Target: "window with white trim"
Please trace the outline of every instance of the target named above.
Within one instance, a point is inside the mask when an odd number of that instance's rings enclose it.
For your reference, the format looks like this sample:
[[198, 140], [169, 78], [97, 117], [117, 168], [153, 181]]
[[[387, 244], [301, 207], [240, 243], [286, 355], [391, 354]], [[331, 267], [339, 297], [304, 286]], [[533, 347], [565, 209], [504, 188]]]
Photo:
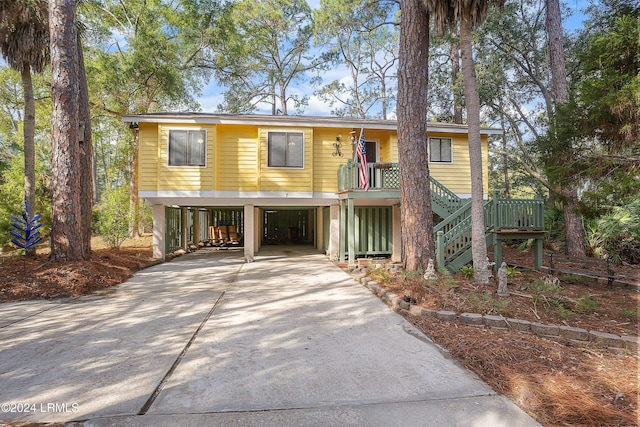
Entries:
[[267, 156], [268, 160], [268, 167], [304, 168], [304, 134], [301, 132], [268, 132], [268, 152]]
[[452, 142], [451, 138], [429, 138], [429, 162], [440, 163], [452, 163]]
[[206, 155], [207, 135], [205, 130], [184, 130], [172, 129], [168, 131], [168, 166], [184, 166], [205, 167]]

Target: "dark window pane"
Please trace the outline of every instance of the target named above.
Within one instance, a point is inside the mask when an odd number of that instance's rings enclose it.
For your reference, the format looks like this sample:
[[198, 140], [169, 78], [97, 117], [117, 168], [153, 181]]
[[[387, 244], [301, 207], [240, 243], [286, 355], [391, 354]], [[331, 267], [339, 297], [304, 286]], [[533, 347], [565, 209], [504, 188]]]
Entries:
[[171, 130], [169, 133], [169, 145], [168, 149], [169, 153], [169, 165], [184, 165], [186, 161], [187, 155], [187, 131], [182, 131]]
[[450, 163], [452, 160], [452, 142], [450, 138], [429, 138], [429, 162], [446, 162]]
[[286, 166], [286, 133], [280, 132], [272, 132], [268, 134], [268, 166], [273, 167], [282, 167]]

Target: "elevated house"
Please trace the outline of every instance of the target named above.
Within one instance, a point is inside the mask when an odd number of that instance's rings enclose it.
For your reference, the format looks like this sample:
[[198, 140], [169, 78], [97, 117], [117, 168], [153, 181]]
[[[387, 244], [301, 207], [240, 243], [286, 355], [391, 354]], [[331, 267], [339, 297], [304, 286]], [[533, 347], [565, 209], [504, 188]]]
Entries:
[[[220, 230], [233, 230], [247, 257], [252, 258], [263, 245], [311, 244], [332, 258], [354, 263], [357, 257], [388, 256], [397, 261], [402, 260], [400, 222], [397, 136], [397, 121], [320, 117], [210, 114], [206, 113], [163, 113], [125, 116], [123, 120], [138, 133], [138, 195], [153, 207], [153, 249], [155, 258], [164, 258], [168, 253], [192, 243], [225, 239]], [[471, 184], [466, 126], [429, 122], [427, 134], [432, 204], [435, 217], [439, 265], [454, 271], [470, 261], [470, 206]], [[487, 144], [488, 136], [502, 133], [499, 129], [483, 128], [482, 135], [485, 193], [485, 215], [487, 244], [493, 244], [500, 258], [499, 241], [510, 238], [536, 238], [541, 260], [542, 200], [501, 200], [497, 193], [489, 198]], [[363, 190], [358, 176], [361, 165], [354, 153], [362, 131], [366, 145], [366, 176], [369, 188]]]

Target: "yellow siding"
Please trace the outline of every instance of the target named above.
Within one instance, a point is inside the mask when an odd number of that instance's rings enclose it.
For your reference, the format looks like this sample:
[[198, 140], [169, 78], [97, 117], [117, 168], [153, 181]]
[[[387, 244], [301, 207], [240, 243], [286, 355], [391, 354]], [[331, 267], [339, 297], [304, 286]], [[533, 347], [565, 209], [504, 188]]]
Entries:
[[138, 142], [139, 146], [138, 157], [138, 187], [140, 191], [151, 190], [156, 190], [157, 186], [158, 172], [158, 149], [157, 124], [149, 123], [139, 123], [139, 138]]
[[[216, 132], [215, 125], [188, 125], [167, 123], [158, 126], [159, 135], [158, 150], [158, 190], [208, 190], [214, 188], [215, 154], [215, 150]], [[207, 131], [206, 163], [206, 167], [182, 167], [168, 166], [168, 129], [203, 129]]]
[[[346, 163], [348, 159], [352, 157], [352, 146], [349, 137], [349, 133], [351, 129], [333, 129], [321, 128], [314, 131], [313, 152], [314, 150], [313, 183], [313, 191], [318, 192], [337, 192], [338, 186], [338, 181], [337, 172], [340, 165]], [[332, 155], [335, 151], [334, 144], [338, 135], [341, 135], [341, 148], [342, 156]]]
[[[453, 152], [453, 163], [449, 164], [433, 163], [429, 163], [430, 175], [437, 180], [453, 192], [460, 194], [471, 194], [471, 185], [470, 162], [468, 148], [468, 140], [466, 134], [457, 134], [431, 133], [427, 136], [438, 138], [452, 138]], [[487, 137], [483, 134], [482, 139], [483, 167], [483, 178], [484, 192], [488, 193], [488, 168]]]
[[[258, 129], [260, 145], [260, 157], [258, 187], [261, 191], [300, 192], [308, 192], [313, 191], [313, 166], [314, 162], [313, 143], [313, 129], [309, 128], [262, 127]], [[304, 168], [271, 168], [267, 166], [267, 133], [271, 131], [304, 132]]]
[[[319, 128], [260, 127], [253, 125], [189, 125], [173, 123], [140, 123], [139, 136], [139, 189], [143, 191], [164, 190], [191, 190], [313, 192], [333, 193], [337, 191], [337, 168], [353, 157], [353, 147], [349, 138], [350, 129]], [[432, 176], [454, 192], [461, 194], [471, 193], [467, 134], [429, 133], [428, 137], [451, 137], [453, 142], [453, 164], [430, 163], [429, 168]], [[168, 129], [205, 129], [207, 133], [207, 167], [168, 167]], [[304, 167], [300, 169], [294, 168], [267, 168], [267, 135], [268, 131], [304, 132]], [[397, 135], [395, 131], [383, 130], [367, 130], [364, 137], [369, 141], [378, 141], [380, 161], [398, 163]], [[487, 135], [482, 135], [482, 143], [485, 192], [488, 192], [488, 166]], [[341, 156], [333, 156], [337, 134], [341, 136]], [[356, 129], [356, 139], [360, 130]]]
[[218, 141], [216, 165], [217, 173], [217, 189], [225, 191], [256, 191], [258, 187], [258, 161], [259, 157], [258, 142], [258, 129], [254, 126], [244, 125], [240, 126], [224, 125], [218, 125]]
[[381, 144], [381, 156], [384, 162], [388, 162], [397, 163], [398, 161], [397, 134], [394, 132], [389, 134], [385, 143]]

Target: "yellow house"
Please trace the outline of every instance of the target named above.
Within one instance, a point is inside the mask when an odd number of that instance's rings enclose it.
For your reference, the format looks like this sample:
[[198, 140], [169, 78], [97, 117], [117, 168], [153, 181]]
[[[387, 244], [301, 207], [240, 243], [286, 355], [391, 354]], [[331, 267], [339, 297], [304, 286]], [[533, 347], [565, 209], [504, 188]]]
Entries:
[[[152, 206], [154, 226], [153, 241], [154, 257], [163, 258], [169, 252], [192, 243], [216, 241], [220, 226], [237, 233], [247, 259], [252, 259], [263, 245], [295, 243], [313, 245], [334, 259], [348, 259], [352, 263], [357, 256], [385, 255], [401, 260], [398, 178], [397, 121], [349, 118], [191, 113], [163, 113], [126, 116], [122, 119], [138, 132], [138, 195]], [[434, 212], [444, 218], [470, 198], [471, 184], [466, 126], [431, 122], [428, 126], [429, 167], [433, 179], [431, 191], [441, 198], [434, 201]], [[358, 182], [358, 165], [354, 153], [362, 131], [366, 145], [368, 191], [362, 190]], [[487, 137], [502, 130], [486, 128], [481, 130], [483, 157], [485, 193], [488, 199]], [[441, 207], [457, 199], [447, 212]]]

